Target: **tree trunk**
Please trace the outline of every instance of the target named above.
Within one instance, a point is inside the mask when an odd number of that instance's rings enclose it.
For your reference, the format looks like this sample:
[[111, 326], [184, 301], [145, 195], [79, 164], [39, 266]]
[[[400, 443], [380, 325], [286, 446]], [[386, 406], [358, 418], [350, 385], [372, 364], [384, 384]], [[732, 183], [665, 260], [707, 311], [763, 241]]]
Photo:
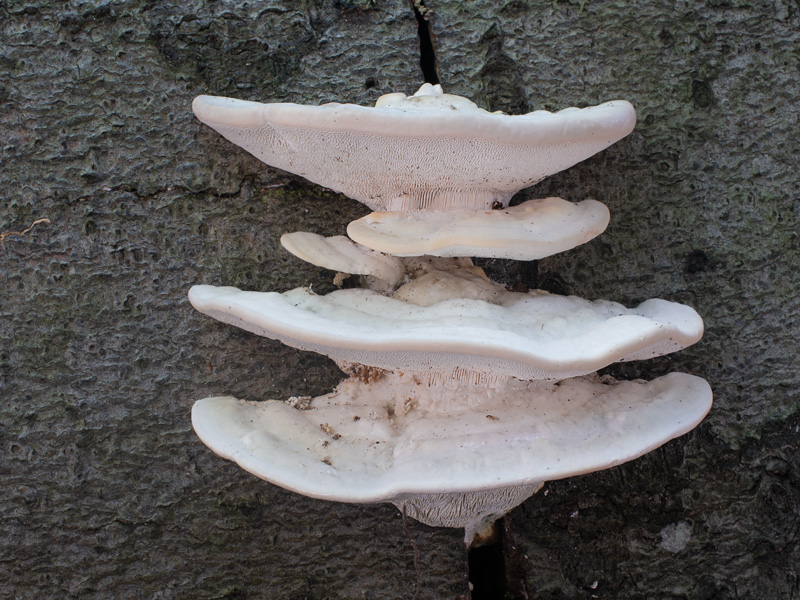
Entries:
[[535, 598], [800, 599], [800, 483], [798, 338], [800, 334], [798, 204], [800, 7], [792, 1], [670, 3], [425, 0], [415, 8], [405, 0], [130, 0], [81, 2], [0, 0], [0, 179], [4, 195], [0, 232], [22, 231], [37, 219], [48, 218], [23, 235], [4, 235], [0, 247], [0, 372], [2, 463], [0, 596], [26, 598], [344, 599], [465, 598], [469, 595], [462, 532], [406, 522], [391, 505], [345, 505], [307, 499], [259, 480], [212, 454], [193, 434], [188, 416], [193, 400], [216, 394], [256, 400], [327, 393], [342, 376], [331, 362], [213, 321], [191, 310], [185, 293], [194, 282], [281, 291], [311, 283], [321, 293], [330, 289], [331, 274], [282, 252], [278, 237], [289, 230], [341, 236], [350, 221], [369, 212], [363, 205], [258, 162], [192, 118], [190, 100], [200, 92], [264, 101], [373, 103], [383, 92], [414, 92], [422, 81], [419, 31], [433, 37], [422, 63], [436, 66], [445, 91], [469, 97], [491, 111], [555, 110], [620, 98], [634, 102], [640, 119], [635, 132], [605, 152], [522, 193], [518, 199], [556, 195], [575, 201], [591, 196], [609, 205], [613, 221], [604, 235], [584, 246], [535, 264], [487, 259], [480, 264], [498, 281], [635, 304], [653, 296], [688, 303], [706, 319], [703, 342], [666, 358], [613, 366], [606, 372], [627, 378], [652, 378], [676, 369], [704, 376], [715, 390], [715, 406], [701, 427], [634, 462], [607, 471], [552, 483], [510, 515], [507, 526], [526, 568], [513, 570]]

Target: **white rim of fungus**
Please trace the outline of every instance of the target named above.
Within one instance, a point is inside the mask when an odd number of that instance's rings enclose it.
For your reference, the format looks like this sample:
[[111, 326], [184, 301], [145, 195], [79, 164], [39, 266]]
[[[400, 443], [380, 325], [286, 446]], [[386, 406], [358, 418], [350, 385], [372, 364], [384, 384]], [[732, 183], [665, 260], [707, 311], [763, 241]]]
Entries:
[[443, 257], [465, 256], [522, 260], [535, 260], [568, 250], [591, 240], [606, 229], [610, 216], [607, 207], [596, 200], [588, 199], [576, 204], [554, 197], [530, 200], [516, 206], [494, 210], [466, 210], [375, 212], [350, 223], [347, 228], [348, 236], [359, 244], [390, 255], [403, 257], [427, 255]]
[[[454, 110], [444, 110], [438, 107], [427, 110], [405, 110], [401, 107], [383, 106], [368, 107], [351, 104], [330, 103], [317, 106], [311, 106], [292, 103], [262, 103], [215, 96], [199, 95], [193, 102], [192, 108], [198, 119], [211, 126], [218, 125], [242, 128], [258, 128], [269, 122], [279, 127], [310, 129], [333, 132], [346, 131], [401, 138], [438, 138], [443, 137], [511, 144], [561, 144], [574, 142], [603, 140], [609, 145], [625, 136], [633, 130], [636, 121], [635, 110], [628, 101], [615, 100], [584, 108], [569, 107], [557, 112], [538, 110], [522, 115], [510, 115], [491, 113], [479, 108], [469, 101], [469, 106], [462, 103]], [[467, 99], [457, 96], [451, 97], [462, 101]]]
[[[308, 497], [347, 502], [373, 502], [401, 500], [405, 495], [467, 492], [524, 486], [605, 469], [632, 460], [693, 429], [709, 411], [713, 397], [709, 385], [702, 378], [674, 372], [649, 382], [612, 382], [594, 377], [569, 379], [558, 383], [524, 382], [510, 379], [488, 391], [482, 386], [471, 387], [486, 398], [476, 406], [424, 407], [425, 386], [414, 383], [413, 374], [389, 374], [375, 383], [366, 384], [356, 378], [347, 379], [332, 393], [312, 400], [309, 409], [300, 410], [278, 401], [248, 402], [229, 397], [206, 398], [195, 403], [191, 419], [197, 434], [213, 451], [259, 477]], [[454, 382], [450, 394], [454, 399], [470, 395], [470, 385]]]
[[601, 151], [631, 132], [636, 122], [634, 107], [622, 100], [585, 108], [568, 108], [558, 112], [540, 111], [514, 116], [486, 112], [465, 98], [444, 94], [432, 88], [409, 98], [401, 94], [389, 94], [372, 107], [333, 103], [320, 106], [306, 106], [290, 103], [268, 104], [202, 95], [193, 100], [193, 109], [197, 118], [263, 161], [361, 201], [374, 210], [440, 210], [462, 208], [487, 208], [498, 202], [505, 206], [516, 192]]
[[[221, 321], [304, 350], [310, 350], [340, 360], [383, 368], [449, 373], [459, 369], [529, 379], [558, 379], [591, 373], [614, 362], [643, 359], [677, 351], [700, 340], [704, 329], [701, 317], [688, 306], [657, 299], [648, 300], [635, 309], [625, 309], [622, 305], [606, 301], [590, 302], [579, 298], [552, 295], [545, 292], [519, 293], [516, 304], [504, 307], [479, 300], [455, 299], [429, 306], [417, 306], [364, 289], [339, 290], [322, 297], [302, 287], [283, 294], [271, 292], [245, 292], [236, 288], [199, 285], [190, 289], [189, 301], [199, 311]], [[593, 324], [565, 338], [554, 334], [538, 339], [538, 322], [542, 319], [541, 331], [547, 335], [549, 327], [567, 319], [590, 319]], [[525, 332], [525, 318], [531, 320]]]

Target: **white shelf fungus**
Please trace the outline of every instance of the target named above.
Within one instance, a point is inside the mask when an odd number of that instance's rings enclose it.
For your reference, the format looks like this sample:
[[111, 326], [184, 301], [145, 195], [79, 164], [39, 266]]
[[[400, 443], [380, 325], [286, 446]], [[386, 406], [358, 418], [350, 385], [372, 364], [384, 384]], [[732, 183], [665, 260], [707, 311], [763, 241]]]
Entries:
[[199, 96], [193, 101], [193, 110], [198, 119], [266, 163], [298, 175], [360, 201], [374, 210], [389, 211], [429, 208], [490, 208], [494, 201], [504, 204], [518, 191], [594, 155], [630, 133], [635, 125], [635, 111], [627, 101], [614, 101], [583, 109], [569, 108], [553, 113], [541, 110], [515, 116], [487, 112], [465, 98], [442, 93], [440, 87], [425, 85], [412, 97], [394, 93], [380, 98], [374, 107], [332, 103], [315, 107], [288, 103], [264, 104], [221, 97]]
[[[632, 310], [610, 301], [591, 302], [574, 296], [567, 297], [541, 292], [518, 293], [481, 287], [480, 299], [467, 298], [465, 293], [444, 293], [448, 299], [422, 306], [364, 289], [347, 289], [320, 296], [303, 287], [282, 294], [242, 291], [236, 288], [199, 285], [190, 289], [189, 298], [195, 309], [224, 322], [301, 349], [317, 352], [338, 360], [391, 369], [449, 373], [460, 367], [483, 373], [512, 376], [522, 379], [559, 379], [590, 373], [615, 362], [648, 358], [677, 351], [701, 339], [703, 323], [693, 308], [657, 299], [647, 301]], [[432, 286], [419, 285], [424, 305], [429, 289], [448, 276], [434, 271]], [[452, 283], [458, 292], [465, 292], [465, 286]]]
[[395, 257], [382, 254], [355, 242], [344, 236], [325, 237], [306, 232], [285, 233], [281, 238], [281, 244], [288, 251], [300, 259], [320, 267], [347, 274], [368, 275], [387, 282], [392, 288], [401, 281], [405, 274], [405, 267], [403, 262]]
[[197, 434], [212, 450], [252, 473], [285, 488], [311, 497], [348, 502], [393, 502], [427, 524], [467, 528], [469, 532], [509, 511], [537, 490], [541, 482], [582, 474], [618, 465], [639, 456], [694, 428], [711, 407], [711, 391], [705, 380], [678, 372], [649, 382], [619, 382], [594, 376], [557, 382], [525, 382], [510, 378], [482, 378], [477, 385], [457, 382], [434, 386], [411, 374], [387, 373], [368, 384], [356, 375], [344, 381], [333, 393], [314, 399], [306, 410], [299, 410], [279, 401], [247, 402], [228, 397], [209, 398], [196, 402], [191, 417]]
[[347, 228], [348, 236], [360, 244], [387, 254], [398, 256], [412, 256], [429, 255], [443, 257], [465, 256], [522, 260], [535, 260], [571, 249], [592, 239], [604, 231], [609, 223], [609, 211], [603, 204], [594, 200], [586, 200], [577, 204], [553, 197], [528, 201], [517, 206], [495, 210], [472, 210], [375, 212], [350, 223]]
[[541, 488], [543, 482], [603, 469], [631, 460], [694, 428], [709, 410], [713, 396], [706, 381], [678, 372], [647, 382], [620, 382], [591, 373], [614, 362], [649, 358], [679, 350], [700, 340], [704, 324], [693, 308], [653, 298], [630, 310], [617, 303], [553, 295], [543, 291], [513, 292], [490, 281], [468, 256], [533, 260], [575, 247], [602, 233], [610, 220], [605, 205], [590, 199], [574, 205], [556, 197], [534, 200], [506, 208], [515, 192], [597, 153], [632, 131], [636, 113], [627, 101], [516, 116], [486, 112], [468, 100], [425, 83], [415, 95], [387, 94], [373, 108], [337, 103], [313, 107], [286, 103], [266, 104], [206, 96], [197, 97], [192, 106], [198, 118], [263, 161], [355, 198], [377, 211], [348, 225], [349, 239], [301, 232], [283, 235], [281, 244], [299, 258], [341, 274], [360, 274], [362, 288], [338, 290], [323, 296], [303, 287], [284, 293], [242, 291], [234, 287], [193, 286], [188, 297], [196, 309], [217, 319], [295, 347], [331, 356], [350, 376], [331, 395], [254, 403], [221, 396], [197, 401], [191, 414], [195, 431], [210, 448], [259, 477], [308, 496], [347, 502], [392, 502], [406, 514], [430, 525], [466, 528], [466, 541]]

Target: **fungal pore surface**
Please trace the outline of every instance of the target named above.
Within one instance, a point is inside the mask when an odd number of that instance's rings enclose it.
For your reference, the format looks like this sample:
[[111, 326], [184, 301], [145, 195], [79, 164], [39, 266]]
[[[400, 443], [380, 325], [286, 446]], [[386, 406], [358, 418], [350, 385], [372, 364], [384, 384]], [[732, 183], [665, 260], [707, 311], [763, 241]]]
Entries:
[[630, 309], [612, 301], [591, 301], [539, 291], [513, 292], [491, 281], [469, 257], [537, 259], [570, 249], [601, 234], [609, 222], [607, 207], [591, 198], [576, 204], [554, 197], [507, 206], [516, 192], [609, 146], [632, 130], [636, 116], [629, 102], [613, 101], [594, 107], [512, 116], [484, 111], [465, 98], [444, 94], [439, 86], [424, 85], [415, 95], [387, 94], [375, 106], [264, 104], [200, 95], [192, 105], [198, 118], [266, 162], [362, 201], [376, 212], [349, 224], [346, 236], [326, 238], [309, 232], [286, 233], [280, 240], [285, 249], [306, 262], [360, 279], [361, 286], [320, 295], [305, 287], [282, 293], [198, 285], [188, 292], [192, 306], [207, 315], [265, 337], [331, 357], [348, 376], [331, 395], [255, 402], [220, 396], [197, 401], [191, 416], [196, 433], [211, 449], [265, 480], [307, 496], [347, 502], [392, 502], [407, 515], [433, 526], [464, 527], [466, 542], [552, 480], [599, 470], [629, 461], [694, 428], [710, 409], [713, 394], [704, 379], [676, 372], [648, 382], [617, 381], [594, 372], [614, 362], [645, 359], [677, 351], [700, 340], [704, 323], [691, 307], [655, 298]]

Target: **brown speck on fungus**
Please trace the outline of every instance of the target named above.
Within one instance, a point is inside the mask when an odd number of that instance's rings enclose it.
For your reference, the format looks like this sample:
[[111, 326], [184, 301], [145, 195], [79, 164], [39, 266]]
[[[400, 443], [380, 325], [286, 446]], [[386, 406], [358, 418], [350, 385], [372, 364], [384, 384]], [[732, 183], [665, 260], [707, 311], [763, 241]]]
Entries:
[[360, 380], [362, 383], [369, 384], [378, 382], [387, 371], [384, 369], [363, 365], [359, 365], [353, 372], [353, 376]]

